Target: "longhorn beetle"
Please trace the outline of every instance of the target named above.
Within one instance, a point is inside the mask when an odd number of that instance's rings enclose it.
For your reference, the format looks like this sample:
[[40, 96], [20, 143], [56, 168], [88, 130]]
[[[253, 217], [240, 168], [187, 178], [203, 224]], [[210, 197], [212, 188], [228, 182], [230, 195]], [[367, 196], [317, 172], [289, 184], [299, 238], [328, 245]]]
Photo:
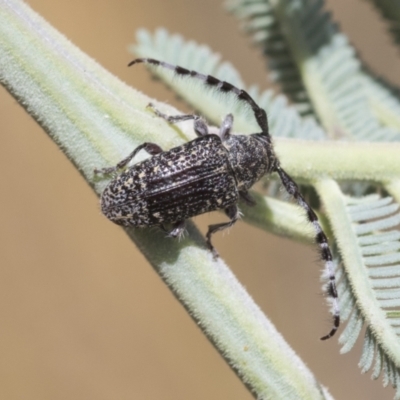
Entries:
[[[301, 194], [297, 185], [287, 173], [283, 170], [275, 153], [269, 132], [266, 112], [260, 108], [247, 92], [216, 78], [150, 58], [137, 58], [127, 65], [145, 63], [171, 70], [178, 76], [198, 79], [205, 85], [225, 93], [231, 92], [236, 95], [237, 99], [246, 103], [251, 107], [261, 132], [248, 135], [232, 135], [233, 115], [229, 114], [225, 117], [217, 134], [211, 134], [204, 120], [195, 115], [167, 116], [149, 105], [157, 115], [172, 124], [182, 121], [193, 120], [197, 138], [178, 147], [165, 151], [157, 144], [148, 142], [139, 145], [133, 152], [114, 167], [94, 171], [108, 174], [124, 169], [140, 150], [146, 150], [152, 157], [129, 167], [108, 184], [101, 196], [101, 210], [106, 217], [115, 223], [127, 227], [145, 227], [158, 226], [167, 231], [170, 237], [176, 238], [181, 236], [185, 229], [185, 219], [222, 208], [229, 218], [229, 222], [210, 225], [206, 237], [206, 242], [214, 257], [219, 256], [211, 242], [211, 236], [216, 232], [231, 227], [238, 219], [240, 215], [237, 204], [240, 198], [250, 205], [255, 203], [247, 191], [265, 175], [276, 172], [286, 190], [305, 211], [308, 219], [315, 231], [315, 240], [320, 249], [321, 256], [325, 264], [324, 275], [327, 279], [325, 290], [332, 303], [333, 325], [329, 333], [320, 339], [326, 340], [335, 334], [340, 324], [340, 315], [334, 267], [328, 241], [315, 213]], [[165, 228], [165, 224], [169, 224], [170, 229]]]

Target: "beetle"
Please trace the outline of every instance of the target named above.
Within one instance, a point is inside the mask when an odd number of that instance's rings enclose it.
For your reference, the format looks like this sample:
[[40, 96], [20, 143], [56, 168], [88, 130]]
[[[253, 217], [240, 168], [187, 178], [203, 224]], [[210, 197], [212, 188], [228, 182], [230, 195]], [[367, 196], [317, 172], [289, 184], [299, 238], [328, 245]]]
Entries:
[[[172, 124], [182, 121], [193, 120], [197, 138], [182, 145], [165, 151], [156, 143], [147, 142], [140, 145], [114, 167], [95, 170], [95, 173], [109, 174], [125, 169], [114, 179], [110, 182], [101, 195], [101, 209], [104, 215], [113, 222], [124, 227], [147, 227], [158, 226], [167, 231], [169, 236], [175, 238], [180, 237], [184, 232], [186, 219], [208, 212], [223, 209], [229, 218], [228, 222], [210, 225], [206, 235], [207, 246], [216, 258], [218, 254], [212, 243], [211, 238], [214, 233], [231, 227], [240, 217], [238, 202], [240, 198], [250, 205], [255, 203], [248, 191], [251, 187], [265, 175], [276, 172], [286, 190], [306, 212], [307, 218], [314, 228], [316, 241], [320, 248], [321, 256], [325, 264], [325, 274], [328, 278], [326, 293], [332, 299], [333, 319], [333, 326], [330, 332], [320, 339], [324, 340], [333, 336], [340, 325], [340, 316], [333, 261], [327, 238], [318, 220], [317, 216], [301, 194], [297, 185], [283, 169], [275, 153], [268, 127], [267, 114], [247, 92], [219, 79], [151, 58], [137, 58], [127, 65], [143, 63], [172, 70], [177, 76], [199, 79], [206, 85], [224, 93], [233, 92], [238, 99], [249, 105], [262, 132], [246, 135], [232, 134], [233, 118], [231, 113], [225, 117], [217, 133], [210, 133], [207, 125], [202, 118], [194, 114], [170, 116], [164, 114], [149, 104], [157, 116]], [[128, 164], [140, 150], [145, 150], [151, 157], [126, 169]]]

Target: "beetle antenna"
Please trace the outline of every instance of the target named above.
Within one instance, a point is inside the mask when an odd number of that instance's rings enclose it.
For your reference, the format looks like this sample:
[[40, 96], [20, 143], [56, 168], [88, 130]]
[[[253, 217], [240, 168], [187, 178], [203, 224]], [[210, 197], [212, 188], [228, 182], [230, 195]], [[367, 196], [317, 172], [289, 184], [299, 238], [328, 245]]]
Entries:
[[173, 71], [177, 75], [183, 77], [192, 77], [200, 80], [205, 84], [218, 90], [224, 93], [228, 93], [231, 92], [235, 94], [238, 100], [246, 102], [251, 108], [258, 124], [261, 129], [261, 134], [269, 137], [268, 121], [266, 113], [264, 109], [260, 108], [253, 98], [244, 90], [240, 89], [225, 81], [222, 81], [210, 75], [201, 74], [201, 73], [178, 66], [173, 65], [165, 62], [150, 58], [137, 58], [129, 63], [128, 67], [139, 63], [143, 63], [162, 67]]

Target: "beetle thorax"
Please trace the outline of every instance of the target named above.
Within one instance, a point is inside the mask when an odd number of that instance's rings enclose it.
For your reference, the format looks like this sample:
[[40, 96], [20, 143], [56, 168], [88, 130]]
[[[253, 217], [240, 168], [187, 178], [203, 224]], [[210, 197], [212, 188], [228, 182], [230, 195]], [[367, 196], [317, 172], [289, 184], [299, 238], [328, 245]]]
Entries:
[[264, 139], [263, 135], [254, 134], [252, 135], [233, 135], [223, 142], [229, 153], [229, 160], [237, 181], [238, 189], [248, 189], [262, 177], [273, 169], [274, 162], [274, 158], [269, 141]]

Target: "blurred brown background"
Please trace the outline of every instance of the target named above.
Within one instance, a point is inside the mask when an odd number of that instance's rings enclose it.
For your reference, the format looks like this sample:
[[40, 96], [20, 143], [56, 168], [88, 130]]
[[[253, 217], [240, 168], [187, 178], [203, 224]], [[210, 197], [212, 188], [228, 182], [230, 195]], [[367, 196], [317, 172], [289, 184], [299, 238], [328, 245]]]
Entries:
[[[123, 232], [100, 214], [96, 197], [73, 167], [39, 127], [2, 88], [0, 94], [1, 141], [0, 158], [2, 177], [0, 208], [0, 246], [2, 261], [0, 272], [0, 399], [160, 399], [164, 400], [247, 399], [253, 398], [214, 349]], [[383, 389], [380, 382], [371, 382], [368, 375], [361, 375], [357, 365], [360, 353], [359, 344], [350, 354], [339, 356], [337, 338], [321, 343], [318, 338], [330, 328], [330, 318], [320, 292], [317, 250], [272, 236], [239, 222], [229, 235], [216, 235], [216, 246], [256, 301], [336, 399], [392, 399], [395, 392], [390, 388]], [[248, 46], [248, 39], [241, 35], [235, 19], [227, 14], [219, 1], [175, 0], [69, 0], [30, 0], [31, 6], [79, 47], [124, 81], [161, 100], [176, 104], [172, 94], [150, 80], [144, 69], [128, 70], [125, 65], [133, 57], [126, 51], [138, 27], [154, 28], [161, 26], [202, 43], [207, 43], [237, 67], [247, 82], [268, 85], [262, 59], [257, 50]], [[354, 0], [329, 0], [328, 6], [372, 69], [400, 84], [400, 59], [387, 34], [383, 23], [368, 3]], [[198, 220], [202, 230], [221, 215], [207, 215]]]

